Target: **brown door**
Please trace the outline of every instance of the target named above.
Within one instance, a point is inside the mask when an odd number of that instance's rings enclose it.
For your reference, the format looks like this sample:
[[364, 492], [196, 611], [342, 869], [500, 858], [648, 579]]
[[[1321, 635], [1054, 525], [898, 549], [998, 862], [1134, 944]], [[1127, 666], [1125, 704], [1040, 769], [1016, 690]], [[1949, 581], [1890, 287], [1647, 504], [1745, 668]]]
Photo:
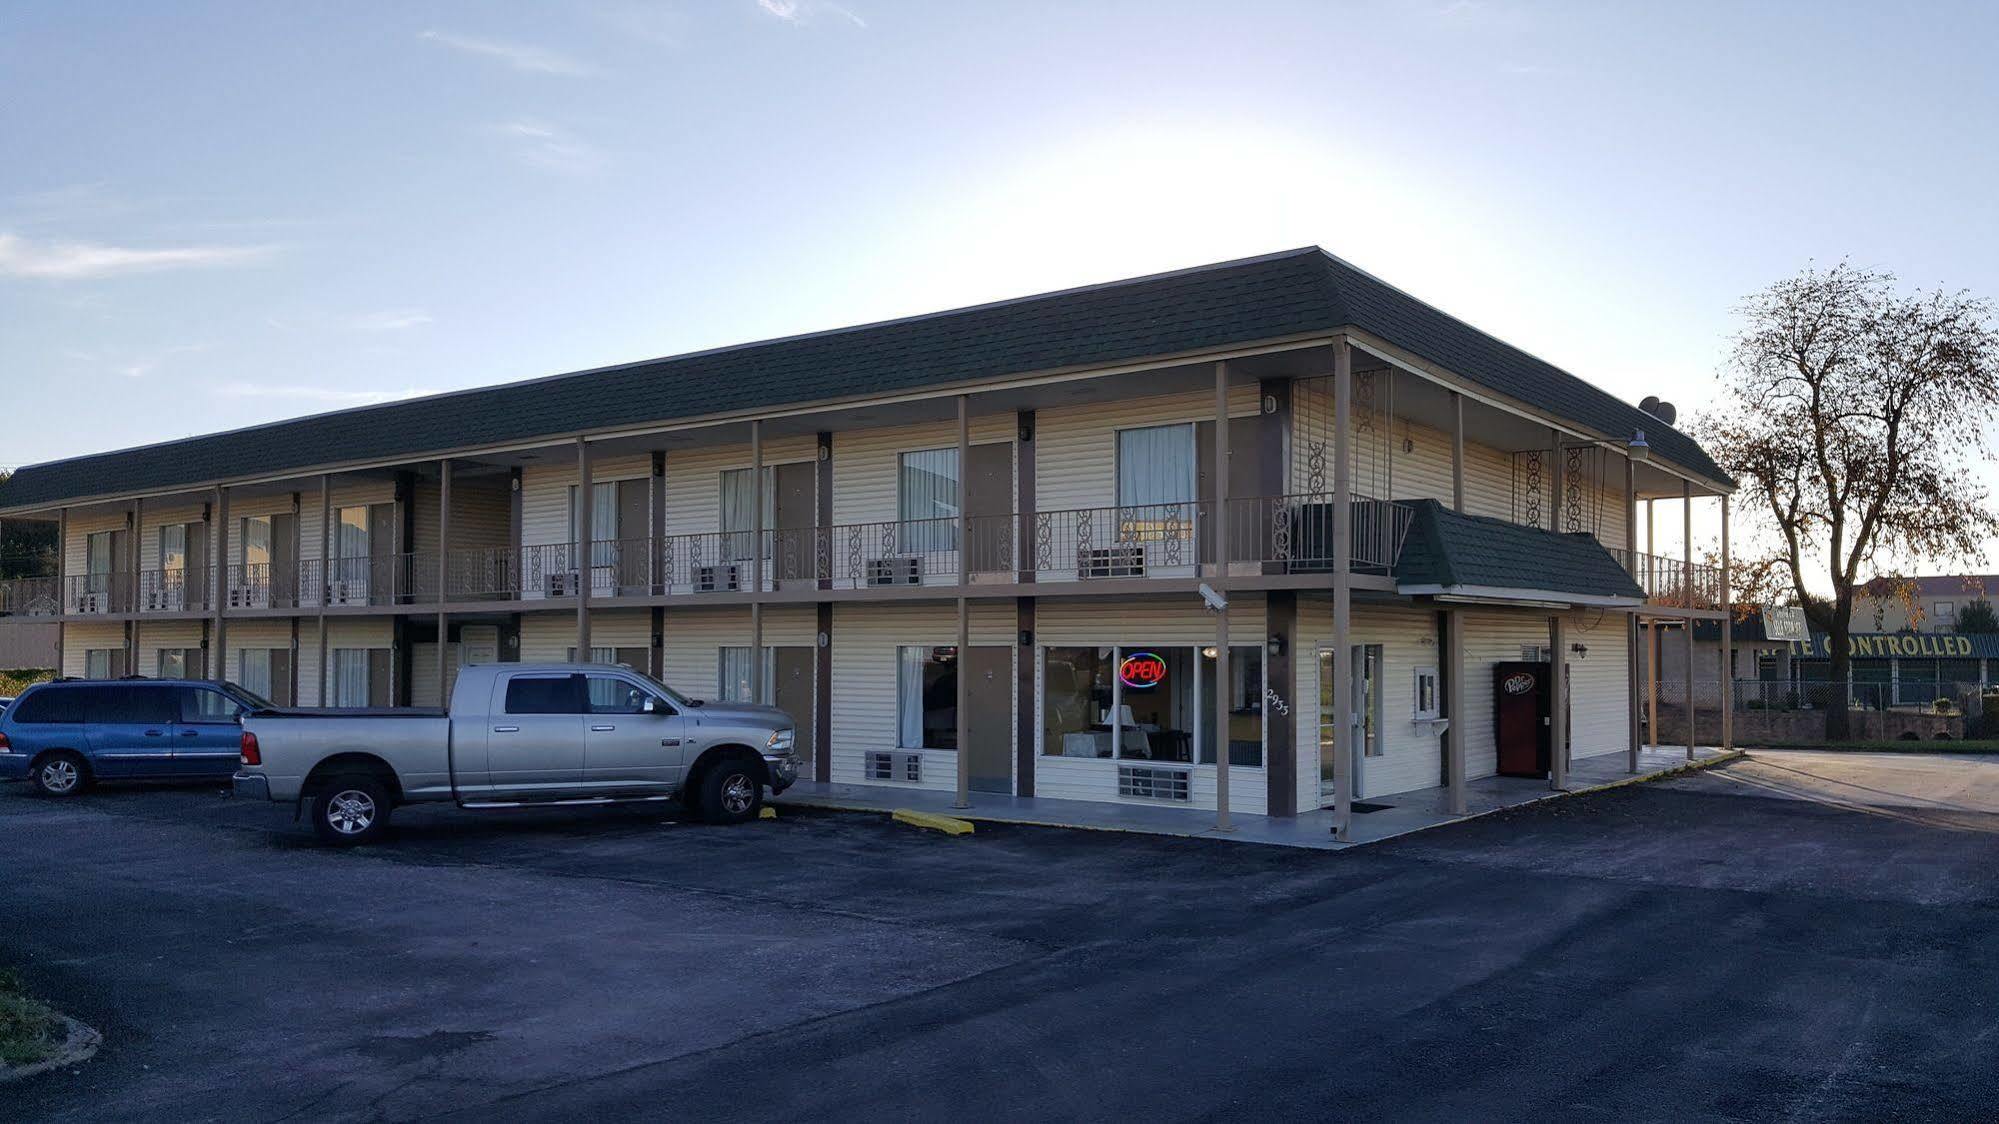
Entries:
[[368, 509], [369, 541], [368, 579], [366, 588], [372, 604], [390, 604], [404, 593], [397, 581], [395, 558], [397, 551], [396, 506], [392, 503], [370, 505]]
[[1495, 734], [1498, 773], [1511, 776], [1546, 777], [1550, 768], [1549, 685], [1549, 664], [1545, 662], [1502, 662], [1494, 665]]
[[1013, 650], [1007, 646], [972, 647], [962, 673], [970, 675], [969, 686], [970, 787], [978, 792], [1012, 793], [1013, 759], [1012, 719], [1014, 707], [1013, 686]]
[[[208, 562], [210, 526], [205, 521], [185, 524], [186, 559], [184, 572], [181, 579], [184, 594], [183, 605], [190, 610], [206, 609], [210, 600], [213, 577], [209, 572]], [[162, 579], [170, 582], [174, 579], [169, 575]]]
[[112, 571], [104, 577], [108, 594], [108, 612], [126, 612], [132, 610], [131, 548], [132, 538], [129, 530], [115, 530], [110, 535], [110, 548]]
[[609, 547], [614, 557], [614, 578], [617, 593], [623, 595], [644, 594], [651, 588], [648, 568], [650, 525], [650, 478], [621, 480], [616, 486], [617, 524], [614, 537], [616, 542]]
[[296, 604], [298, 547], [297, 540], [297, 517], [291, 514], [276, 514], [271, 517], [270, 572], [270, 598], [272, 606], [287, 607]]
[[773, 515], [771, 523], [774, 531], [770, 562], [774, 579], [779, 582], [811, 580], [815, 578], [816, 546], [813, 533], [817, 517], [816, 496], [816, 465], [810, 462], [798, 462], [773, 466]]
[[[1259, 417], [1230, 418], [1228, 494], [1231, 498], [1226, 529], [1229, 561], [1260, 561], [1266, 556], [1269, 525], [1268, 504], [1252, 502], [1261, 497]], [[1202, 535], [1200, 558], [1203, 563], [1213, 563], [1218, 556], [1217, 537], [1225, 524], [1218, 520], [1211, 504], [1215, 493], [1214, 455], [1215, 425], [1210, 421], [1196, 425], [1197, 496], [1206, 530]]]
[[967, 563], [971, 573], [1009, 572], [1015, 568], [1012, 560], [1014, 533], [1012, 518], [1014, 477], [1013, 447], [1011, 443], [995, 443], [968, 447], [967, 510], [970, 553]]
[[809, 780], [816, 749], [814, 742], [814, 650], [807, 646], [780, 646], [773, 649], [774, 671], [772, 703], [792, 718], [796, 727], [796, 755], [803, 764], [803, 776]]

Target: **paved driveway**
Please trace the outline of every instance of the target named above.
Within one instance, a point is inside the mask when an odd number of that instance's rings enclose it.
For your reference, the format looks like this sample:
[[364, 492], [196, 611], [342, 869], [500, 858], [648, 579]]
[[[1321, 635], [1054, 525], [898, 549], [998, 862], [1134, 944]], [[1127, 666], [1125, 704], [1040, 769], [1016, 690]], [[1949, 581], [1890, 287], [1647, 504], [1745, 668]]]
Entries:
[[[655, 809], [496, 818], [411, 813], [395, 846], [337, 854], [275, 829], [266, 811], [198, 791], [115, 791], [67, 805], [0, 791], [0, 952], [34, 987], [107, 1033], [105, 1052], [79, 1070], [0, 1089], [0, 1115], [29, 1119], [777, 1118], [1331, 1118], [1422, 1119], [1987, 1117], [1999, 1094], [1999, 807], [1960, 797], [1946, 815], [1861, 799], [1855, 788], [1920, 799], [1890, 773], [1934, 769], [1938, 792], [1991, 791], [1999, 761], [1817, 763], [1772, 754], [1707, 774], [1543, 805], [1340, 855], [1020, 827], [953, 840], [855, 816], [795, 816], [730, 831], [678, 825]], [[1786, 783], [1799, 768], [1837, 776]]]

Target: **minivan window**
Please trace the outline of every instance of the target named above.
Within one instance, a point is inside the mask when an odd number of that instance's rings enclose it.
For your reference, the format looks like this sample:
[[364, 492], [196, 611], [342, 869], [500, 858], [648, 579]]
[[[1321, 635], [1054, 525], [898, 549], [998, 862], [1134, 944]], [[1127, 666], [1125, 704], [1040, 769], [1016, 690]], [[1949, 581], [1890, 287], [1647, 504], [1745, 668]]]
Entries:
[[215, 689], [196, 687], [179, 687], [173, 689], [179, 697], [178, 721], [189, 724], [232, 724], [237, 721], [243, 708], [234, 700]]
[[80, 691], [74, 688], [52, 687], [31, 692], [18, 700], [9, 710], [9, 717], [16, 723], [33, 725], [46, 724], [74, 724], [83, 722], [82, 709], [78, 704]]
[[580, 676], [521, 676], [509, 680], [506, 695], [506, 713], [512, 715], [555, 714], [581, 714], [587, 712]]
[[84, 705], [86, 721], [103, 724], [142, 725], [171, 723], [178, 718], [179, 707], [173, 688], [147, 685], [120, 685], [91, 688], [84, 692], [89, 696]]

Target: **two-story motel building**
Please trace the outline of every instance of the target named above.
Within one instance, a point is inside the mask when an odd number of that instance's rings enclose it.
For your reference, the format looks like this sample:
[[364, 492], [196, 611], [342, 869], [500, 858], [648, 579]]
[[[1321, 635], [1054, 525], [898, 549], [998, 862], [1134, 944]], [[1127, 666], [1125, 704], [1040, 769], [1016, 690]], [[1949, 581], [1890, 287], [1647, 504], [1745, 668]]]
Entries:
[[[1315, 247], [960, 310], [346, 411], [24, 468], [0, 492], [0, 518], [60, 522], [60, 572], [0, 588], [0, 611], [54, 616], [66, 675], [211, 675], [295, 705], [438, 705], [462, 662], [586, 658], [647, 668], [689, 696], [764, 699], [792, 712], [817, 781], [1151, 804], [1280, 816], [1438, 785], [1461, 807], [1465, 780], [1500, 771], [1505, 739], [1533, 736], [1497, 719], [1518, 668], [1564, 652], [1568, 675], [1541, 677], [1545, 736], [1578, 756], [1638, 752], [1637, 632], [1642, 619], [1718, 617], [1727, 600], [1725, 573], [1637, 552], [1638, 501], [1725, 498], [1733, 484], [1692, 440], [1596, 387], [1458, 321]], [[1569, 757], [1545, 752], [1540, 765], [1559, 786]]]

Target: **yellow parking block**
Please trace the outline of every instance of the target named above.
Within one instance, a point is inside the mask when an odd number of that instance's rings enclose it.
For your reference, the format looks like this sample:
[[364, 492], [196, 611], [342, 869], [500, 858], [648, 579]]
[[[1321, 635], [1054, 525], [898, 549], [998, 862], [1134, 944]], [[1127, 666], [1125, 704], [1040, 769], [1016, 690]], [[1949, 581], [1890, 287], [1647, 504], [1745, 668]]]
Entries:
[[974, 833], [974, 826], [971, 822], [961, 819], [909, 809], [898, 809], [893, 812], [892, 820], [914, 826], [938, 831], [951, 835], [962, 835]]
[[775, 808], [765, 804], [760, 811], [759, 818], [766, 820], [773, 820], [777, 818], [777, 813]]

